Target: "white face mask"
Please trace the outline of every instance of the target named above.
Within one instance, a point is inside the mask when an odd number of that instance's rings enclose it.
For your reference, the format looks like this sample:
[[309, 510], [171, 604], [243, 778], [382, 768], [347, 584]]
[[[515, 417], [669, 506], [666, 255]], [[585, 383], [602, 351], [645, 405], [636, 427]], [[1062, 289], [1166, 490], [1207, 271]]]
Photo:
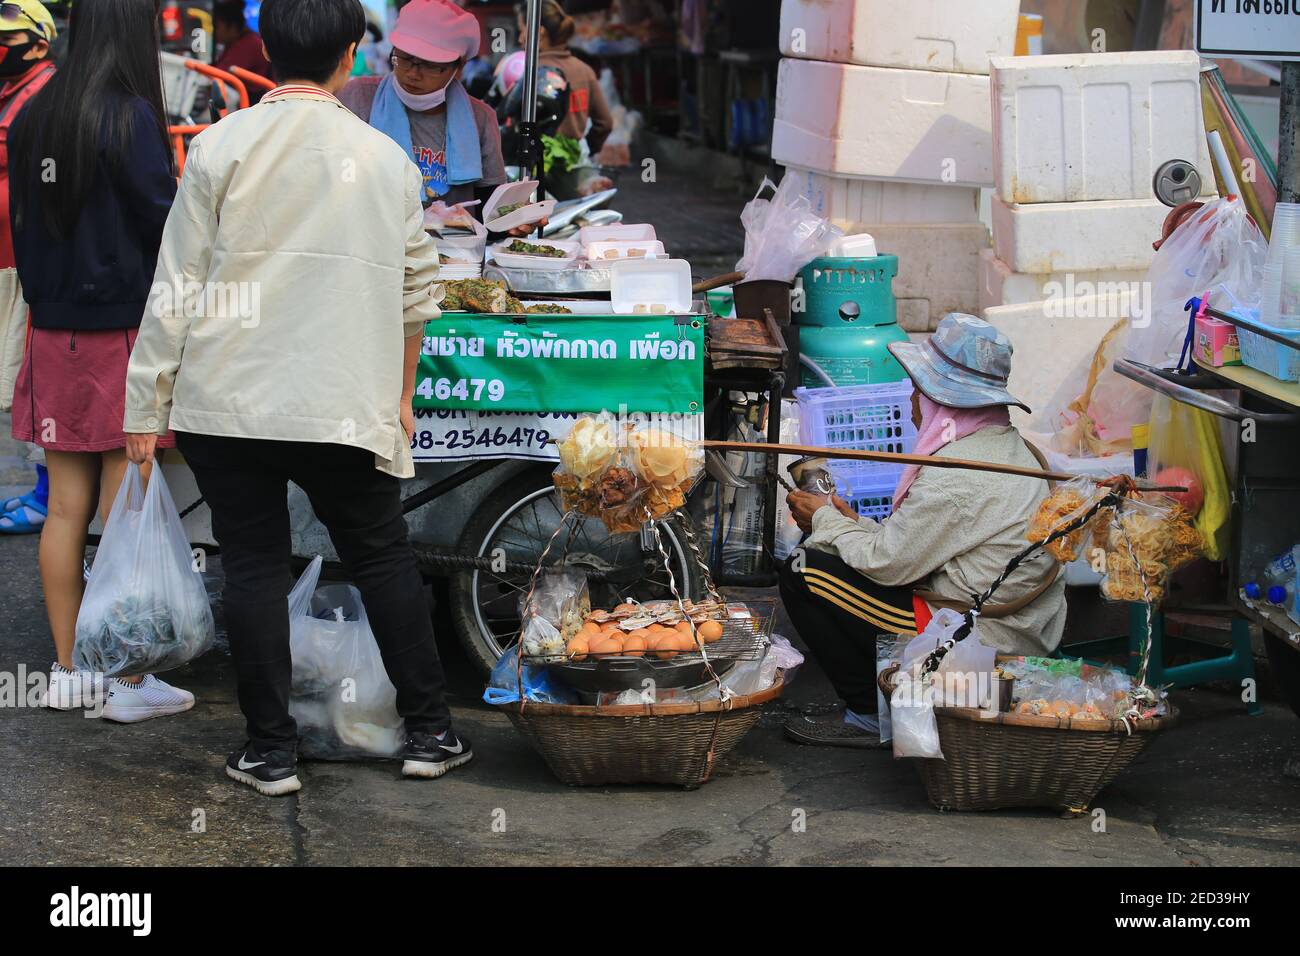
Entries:
[[438, 90], [425, 94], [414, 94], [404, 89], [399, 81], [394, 76], [394, 86], [397, 97], [408, 109], [419, 112], [427, 111], [438, 107], [444, 104], [448, 88], [456, 79], [457, 74], [453, 73], [446, 86]]

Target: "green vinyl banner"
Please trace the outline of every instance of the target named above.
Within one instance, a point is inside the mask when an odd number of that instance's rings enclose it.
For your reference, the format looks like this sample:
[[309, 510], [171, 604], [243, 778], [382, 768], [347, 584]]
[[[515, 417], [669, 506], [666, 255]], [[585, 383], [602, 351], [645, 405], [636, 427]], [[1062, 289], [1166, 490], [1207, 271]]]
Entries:
[[526, 412], [619, 410], [642, 413], [691, 414], [701, 412], [704, 359], [704, 328], [702, 318], [688, 316], [622, 317], [537, 314], [523, 320], [493, 315], [449, 314], [426, 325], [413, 405], [417, 408]]

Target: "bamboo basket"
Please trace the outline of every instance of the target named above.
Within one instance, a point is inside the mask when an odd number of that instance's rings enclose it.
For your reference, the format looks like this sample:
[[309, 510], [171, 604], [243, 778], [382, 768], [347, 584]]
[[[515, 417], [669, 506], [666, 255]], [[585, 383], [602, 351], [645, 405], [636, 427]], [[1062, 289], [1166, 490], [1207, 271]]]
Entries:
[[757, 722], [763, 704], [778, 697], [784, 686], [780, 675], [773, 685], [758, 693], [725, 701], [711, 701], [598, 707], [527, 702], [500, 705], [517, 729], [529, 740], [563, 784], [582, 786], [609, 784], [660, 783], [695, 789], [708, 780], [717, 764]]
[[[1178, 720], [1178, 711], [1169, 702], [1169, 715], [1136, 721], [1130, 734], [1123, 721], [1069, 718], [985, 711], [975, 708], [935, 707], [935, 716], [944, 759], [913, 759], [931, 802], [937, 809], [962, 811], [1016, 808], [1051, 808], [1083, 813], [1100, 793], [1148, 747], [1157, 732], [1174, 727]], [[887, 700], [891, 695], [897, 664], [882, 671], [878, 682]]]

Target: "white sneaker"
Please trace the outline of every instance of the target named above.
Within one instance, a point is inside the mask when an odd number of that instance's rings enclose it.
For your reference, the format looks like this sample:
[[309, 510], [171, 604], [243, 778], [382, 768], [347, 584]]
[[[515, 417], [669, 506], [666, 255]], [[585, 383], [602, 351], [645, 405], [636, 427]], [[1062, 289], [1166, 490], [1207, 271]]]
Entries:
[[101, 716], [108, 720], [124, 723], [138, 722], [151, 718], [179, 713], [189, 710], [194, 705], [195, 699], [193, 694], [185, 690], [173, 687], [152, 675], [147, 675], [139, 683], [133, 684], [114, 678], [110, 679], [108, 697]]
[[68, 710], [92, 707], [103, 698], [105, 691], [105, 680], [103, 675], [84, 670], [66, 668], [56, 662], [51, 664], [46, 691], [41, 701], [42, 706], [53, 709]]

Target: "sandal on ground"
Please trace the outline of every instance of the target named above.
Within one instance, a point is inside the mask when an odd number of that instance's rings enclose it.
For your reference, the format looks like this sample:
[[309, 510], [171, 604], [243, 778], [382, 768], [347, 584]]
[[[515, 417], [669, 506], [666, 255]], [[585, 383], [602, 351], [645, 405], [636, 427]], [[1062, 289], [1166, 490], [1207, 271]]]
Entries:
[[40, 531], [47, 516], [47, 509], [29, 495], [18, 499], [11, 499], [21, 502], [17, 507], [0, 514], [0, 533], [9, 534], [32, 534]]

